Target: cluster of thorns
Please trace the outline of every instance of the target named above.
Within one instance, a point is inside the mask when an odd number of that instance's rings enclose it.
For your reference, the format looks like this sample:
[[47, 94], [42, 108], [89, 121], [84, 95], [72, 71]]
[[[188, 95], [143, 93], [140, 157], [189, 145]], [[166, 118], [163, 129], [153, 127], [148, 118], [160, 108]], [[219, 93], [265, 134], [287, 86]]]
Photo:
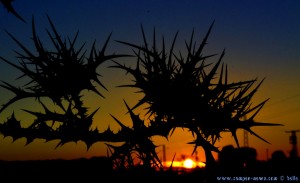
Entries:
[[[20, 87], [15, 86], [3, 80], [0, 86], [15, 95], [0, 108], [0, 113], [16, 102], [28, 98], [36, 99], [42, 107], [42, 112], [25, 109], [22, 110], [34, 116], [34, 121], [27, 127], [23, 127], [13, 112], [0, 126], [0, 132], [5, 136], [11, 136], [14, 140], [25, 137], [28, 145], [35, 139], [45, 139], [46, 142], [59, 139], [58, 147], [70, 142], [84, 141], [88, 150], [95, 142], [103, 142], [107, 145], [109, 157], [113, 163], [113, 168], [120, 169], [129, 169], [137, 164], [149, 168], [163, 168], [162, 162], [158, 157], [156, 149], [158, 146], [151, 140], [155, 136], [161, 136], [168, 139], [177, 128], [187, 129], [195, 139], [187, 144], [194, 144], [194, 154], [199, 146], [205, 150], [207, 168], [214, 164], [213, 151], [220, 152], [214, 144], [221, 139], [222, 132], [231, 132], [238, 146], [237, 130], [242, 129], [246, 130], [264, 141], [268, 142], [251, 130], [250, 127], [280, 125], [253, 121], [255, 117], [264, 105], [268, 99], [251, 107], [252, 98], [257, 91], [263, 80], [253, 87], [257, 79], [237, 82], [229, 82], [227, 68], [222, 61], [225, 53], [224, 50], [215, 63], [206, 61], [218, 54], [202, 55], [214, 22], [209, 28], [201, 43], [197, 45], [192, 34], [190, 40], [185, 42], [186, 53], [175, 54], [174, 49], [178, 33], [176, 33], [169, 49], [167, 49], [163, 37], [158, 47], [154, 29], [152, 46], [148, 43], [142, 26], [143, 46], [122, 41], [115, 42], [132, 48], [134, 54], [105, 54], [111, 35], [109, 35], [102, 48], [98, 51], [94, 43], [89, 53], [84, 49], [85, 43], [77, 48], [76, 43], [78, 34], [72, 39], [62, 39], [49, 17], [48, 18], [52, 31], [47, 30], [48, 35], [54, 47], [51, 51], [44, 47], [35, 30], [34, 18], [32, 22], [32, 39], [35, 46], [36, 52], [30, 51], [11, 34], [7, 32], [23, 52], [16, 52], [19, 62], [16, 64], [2, 57], [0, 59], [23, 73], [19, 78], [27, 78], [27, 83]], [[101, 64], [110, 60], [113, 64], [109, 67], [120, 69], [133, 76], [134, 80], [130, 83], [118, 87], [133, 87], [144, 95], [135, 106], [130, 107], [124, 99], [124, 103], [132, 120], [132, 127], [127, 126], [112, 114], [111, 116], [121, 127], [119, 131], [114, 132], [108, 127], [104, 132], [91, 128], [97, 110], [90, 112], [84, 104], [82, 92], [86, 90], [95, 92], [99, 97], [104, 97], [97, 87], [107, 90], [105, 86], [101, 83], [97, 69]], [[115, 60], [133, 56], [137, 60], [134, 67], [121, 64]], [[139, 115], [135, 114], [134, 110], [146, 105], [146, 114], [142, 120]], [[51, 99], [52, 104], [43, 102], [43, 98]], [[60, 113], [53, 110], [53, 105], [59, 108]], [[121, 142], [121, 145], [111, 145], [115, 142]]]

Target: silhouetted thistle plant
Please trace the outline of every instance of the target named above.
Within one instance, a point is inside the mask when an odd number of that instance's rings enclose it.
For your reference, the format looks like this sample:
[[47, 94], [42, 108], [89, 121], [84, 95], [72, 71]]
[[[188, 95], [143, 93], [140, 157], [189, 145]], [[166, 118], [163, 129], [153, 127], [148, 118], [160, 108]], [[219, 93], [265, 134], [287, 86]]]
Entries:
[[[273, 126], [278, 124], [255, 122], [254, 117], [256, 116], [268, 99], [255, 106], [251, 106], [251, 99], [258, 89], [262, 82], [252, 89], [253, 84], [257, 81], [256, 79], [229, 83], [227, 69], [222, 62], [225, 52], [224, 50], [215, 64], [211, 63], [207, 63], [207, 60], [216, 55], [204, 55], [203, 51], [212, 28], [213, 23], [199, 46], [194, 41], [194, 32], [192, 33], [190, 41], [186, 43], [187, 55], [185, 58], [181, 53], [177, 55], [173, 52], [178, 32], [175, 36], [169, 50], [166, 49], [163, 37], [160, 51], [157, 45], [155, 29], [153, 35], [153, 45], [149, 46], [142, 26], [141, 29], [144, 42], [142, 46], [122, 41], [117, 42], [132, 47], [137, 58], [136, 68], [132, 68], [115, 62], [113, 67], [123, 69], [134, 77], [133, 84], [123, 85], [119, 87], [133, 87], [138, 89], [144, 96], [137, 104], [130, 109], [131, 112], [138, 107], [146, 103], [148, 119], [152, 119], [148, 129], [155, 129], [156, 135], [161, 135], [167, 138], [177, 128], [184, 128], [190, 131], [194, 137], [194, 141], [189, 143], [195, 146], [193, 154], [198, 147], [202, 147], [205, 151], [207, 167], [213, 166], [215, 160], [212, 155], [212, 151], [219, 152], [218, 148], [213, 145], [220, 139], [221, 133], [227, 131], [231, 132], [238, 146], [239, 144], [236, 132], [239, 129], [244, 129], [266, 142], [269, 143], [250, 129], [251, 127], [258, 126]], [[220, 70], [219, 79], [216, 72]], [[246, 115], [251, 117], [245, 119]]]
[[[85, 44], [76, 49], [75, 45], [78, 34], [72, 39], [63, 40], [58, 33], [49, 17], [48, 18], [52, 32], [47, 30], [48, 35], [55, 49], [50, 51], [44, 47], [35, 30], [34, 20], [32, 20], [32, 39], [36, 49], [36, 54], [30, 51], [12, 35], [7, 32], [10, 37], [17, 43], [24, 53], [17, 52], [19, 65], [13, 63], [2, 57], [0, 59], [22, 72], [21, 78], [26, 77], [30, 81], [21, 87], [17, 87], [2, 80], [1, 86], [16, 95], [0, 108], [0, 113], [16, 102], [28, 98], [37, 99], [44, 111], [40, 112], [22, 109], [36, 117], [29, 127], [23, 127], [13, 113], [4, 123], [0, 124], [0, 132], [5, 136], [11, 136], [15, 140], [23, 137], [27, 138], [27, 144], [38, 138], [48, 141], [59, 139], [57, 147], [70, 142], [82, 141], [87, 145], [87, 149], [96, 142], [106, 142], [108, 149], [108, 154], [112, 161], [114, 169], [126, 172], [137, 166], [143, 168], [147, 174], [150, 170], [163, 169], [162, 164], [156, 152], [157, 147], [151, 139], [155, 136], [161, 136], [168, 139], [176, 128], [185, 128], [194, 136], [194, 141], [188, 143], [194, 145], [194, 153], [198, 147], [203, 147], [206, 157], [206, 164], [208, 168], [214, 165], [214, 159], [211, 151], [219, 152], [215, 144], [220, 138], [222, 132], [230, 131], [239, 146], [236, 130], [244, 129], [266, 142], [268, 142], [250, 129], [255, 126], [273, 126], [278, 124], [255, 122], [254, 119], [268, 99], [255, 106], [251, 106], [251, 100], [261, 84], [263, 80], [253, 88], [256, 79], [229, 83], [228, 78], [227, 67], [222, 62], [225, 52], [220, 55], [216, 63], [207, 63], [207, 60], [217, 55], [203, 55], [203, 51], [212, 28], [213, 23], [199, 46], [194, 41], [194, 32], [186, 46], [186, 56], [173, 53], [178, 33], [176, 33], [170, 49], [166, 48], [163, 37], [160, 51], [157, 47], [155, 29], [153, 36], [153, 44], [150, 48], [142, 27], [142, 34], [145, 45], [141, 46], [123, 41], [116, 42], [132, 47], [137, 61], [135, 69], [112, 60], [116, 58], [122, 58], [130, 55], [118, 54], [106, 55], [105, 52], [111, 35], [109, 35], [101, 50], [96, 50], [94, 43], [88, 57], [83, 49]], [[135, 78], [133, 84], [123, 85], [119, 87], [134, 87], [144, 94], [143, 98], [131, 108], [124, 102], [132, 121], [132, 127], [125, 126], [116, 116], [110, 115], [120, 125], [121, 129], [115, 133], [108, 127], [105, 131], [101, 132], [97, 129], [92, 130], [93, 117], [98, 110], [90, 112], [83, 104], [82, 93], [86, 89], [94, 92], [100, 97], [105, 97], [95, 88], [99, 86], [106, 91], [105, 87], [98, 78], [99, 74], [96, 70], [102, 63], [111, 60], [115, 63], [110, 67], [124, 70]], [[141, 107], [143, 103], [147, 105], [147, 112], [144, 120], [134, 113], [135, 109]], [[49, 98], [62, 112], [56, 112], [50, 107], [42, 102], [41, 98]], [[122, 145], [112, 145], [111, 142], [120, 142]], [[251, 117], [244, 119], [246, 115]], [[94, 81], [98, 86], [93, 85]]]
[[150, 138], [158, 134], [154, 131], [152, 131], [146, 126], [144, 121], [140, 119], [138, 115], [135, 115], [129, 107], [125, 101], [125, 103], [131, 118], [133, 125], [131, 128], [126, 126], [116, 118], [117, 117], [112, 116], [115, 120], [121, 127], [121, 129], [118, 133], [118, 136], [121, 136], [120, 140], [125, 143], [120, 146], [115, 146], [107, 144], [112, 155], [111, 157], [113, 161], [113, 165], [115, 169], [122, 170], [130, 170], [136, 166], [143, 167], [143, 169], [147, 170], [146, 172], [150, 173], [149, 171], [163, 168], [162, 167], [162, 164], [155, 150], [156, 146]]
[[[18, 69], [22, 74], [18, 79], [26, 77], [30, 81], [21, 87], [16, 87], [4, 81], [0, 85], [1, 86], [16, 95], [0, 108], [0, 112], [3, 112], [7, 107], [16, 102], [28, 98], [38, 99], [45, 112], [36, 112], [25, 109], [23, 110], [37, 117], [32, 124], [26, 128], [21, 127], [20, 122], [16, 120], [14, 114], [4, 123], [0, 126], [0, 132], [5, 136], [12, 136], [14, 140], [23, 137], [27, 137], [27, 144], [38, 138], [45, 139], [48, 141], [56, 139], [61, 140], [58, 146], [72, 141], [76, 142], [80, 140], [86, 143], [88, 148], [94, 143], [99, 141], [101, 135], [97, 129], [91, 131], [91, 126], [93, 122], [93, 117], [98, 109], [89, 114], [87, 109], [84, 105], [82, 99], [82, 92], [86, 90], [95, 92], [99, 97], [104, 97], [95, 87], [100, 86], [106, 90], [105, 86], [99, 80], [99, 74], [96, 69], [104, 62], [110, 59], [125, 56], [113, 54], [106, 56], [105, 51], [111, 36], [110, 34], [101, 50], [96, 50], [94, 42], [88, 57], [84, 48], [85, 44], [80, 45], [76, 50], [76, 42], [78, 34], [72, 39], [63, 40], [58, 33], [49, 17], [47, 16], [49, 22], [51, 26], [52, 32], [47, 30], [48, 35], [54, 47], [54, 50], [48, 50], [44, 47], [35, 30], [34, 18], [32, 21], [32, 39], [36, 49], [36, 53], [30, 51], [12, 35], [7, 31], [8, 35], [17, 43], [24, 53], [17, 52], [19, 62], [19, 66], [0, 56], [3, 61]], [[61, 109], [61, 113], [56, 112], [42, 102], [41, 98], [48, 98], [57, 106]]]

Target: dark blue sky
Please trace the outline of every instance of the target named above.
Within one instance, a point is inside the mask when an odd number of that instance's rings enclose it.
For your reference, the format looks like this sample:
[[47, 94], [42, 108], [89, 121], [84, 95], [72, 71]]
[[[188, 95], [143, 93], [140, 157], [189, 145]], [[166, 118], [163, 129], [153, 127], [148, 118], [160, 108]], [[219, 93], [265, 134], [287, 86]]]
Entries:
[[[189, 40], [192, 30], [195, 29], [195, 38], [201, 41], [211, 23], [215, 21], [214, 26], [207, 45], [207, 53], [221, 53], [223, 49], [227, 49], [224, 61], [228, 66], [230, 79], [236, 81], [258, 78], [259, 79], [267, 78], [257, 94], [257, 102], [270, 98], [269, 102], [258, 117], [258, 121], [265, 121], [275, 123], [282, 123], [286, 126], [269, 131], [258, 129], [257, 133], [266, 132], [263, 137], [276, 144], [269, 145], [260, 142], [254, 137], [250, 136], [250, 144], [259, 149], [259, 153], [264, 153], [266, 147], [272, 150], [283, 148], [286, 153], [290, 147], [288, 143], [288, 134], [284, 133], [284, 130], [300, 129], [299, 121], [300, 117], [300, 24], [300, 2], [293, 0], [277, 0], [269, 1], [253, 0], [249, 1], [231, 0], [191, 0], [187, 1], [157, 0], [142, 1], [138, 0], [109, 0], [105, 1], [93, 0], [74, 0], [70, 1], [62, 0], [41, 1], [31, 0], [14, 0], [13, 5], [18, 13], [26, 19], [27, 24], [20, 21], [1, 7], [0, 12], [0, 55], [13, 61], [15, 55], [12, 50], [18, 50], [17, 45], [6, 35], [5, 30], [11, 33], [24, 44], [33, 48], [30, 41], [31, 33], [31, 20], [34, 15], [37, 32], [46, 45], [48, 40], [45, 29], [50, 29], [46, 16], [49, 15], [62, 37], [73, 37], [79, 29], [79, 43], [86, 42], [88, 50], [95, 39], [100, 47], [112, 31], [112, 38], [108, 48], [110, 52], [124, 52], [129, 51], [113, 40], [120, 40], [135, 43], [142, 43], [140, 27], [142, 24], [151, 41], [154, 26], [157, 33], [158, 41], [163, 34], [169, 44], [178, 30], [179, 32], [177, 50], [184, 50], [183, 40]], [[115, 73], [104, 71], [105, 84], [108, 84], [113, 91], [109, 95], [108, 100], [101, 109], [104, 115], [109, 112], [115, 115], [124, 113], [126, 108], [111, 106], [113, 102], [122, 104], [122, 98], [131, 99], [131, 94], [124, 91], [116, 91], [112, 89], [115, 84], [126, 82], [122, 74], [116, 76]], [[21, 145], [10, 145], [11, 141], [6, 139], [4, 143], [0, 138], [0, 146], [5, 146], [7, 150], [0, 155], [0, 159], [5, 159], [6, 154], [16, 149], [25, 154], [36, 152], [41, 158], [46, 157], [49, 150], [41, 152], [37, 146], [42, 146], [37, 142], [34, 148], [21, 148]], [[4, 62], [0, 62], [0, 79], [11, 81], [19, 75]], [[3, 103], [7, 97], [2, 88], [0, 102]], [[62, 151], [50, 152], [56, 156], [64, 156]], [[184, 152], [180, 147], [173, 151]], [[17, 159], [18, 153], [14, 153], [13, 158]], [[85, 156], [80, 153], [74, 156]]]

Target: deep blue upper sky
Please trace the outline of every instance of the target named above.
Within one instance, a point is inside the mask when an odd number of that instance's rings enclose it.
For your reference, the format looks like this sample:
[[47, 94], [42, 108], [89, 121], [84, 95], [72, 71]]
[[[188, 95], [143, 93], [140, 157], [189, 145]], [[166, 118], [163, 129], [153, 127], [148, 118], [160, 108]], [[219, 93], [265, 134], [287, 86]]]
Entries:
[[[158, 41], [163, 35], [167, 43], [171, 41], [178, 30], [179, 32], [177, 50], [184, 50], [183, 40], [189, 40], [192, 30], [195, 29], [195, 38], [201, 41], [211, 23], [215, 21], [214, 27], [208, 41], [207, 54], [220, 53], [226, 49], [224, 61], [228, 66], [230, 78], [235, 81], [258, 78], [259, 80], [267, 77], [258, 95], [259, 101], [271, 97], [270, 103], [265, 106], [265, 113], [258, 117], [260, 120], [286, 124], [283, 129], [277, 130], [275, 134], [283, 139], [275, 148], [290, 148], [287, 143], [288, 136], [281, 130], [299, 129], [300, 87], [300, 1], [294, 0], [274, 0], [270, 1], [254, 0], [249, 1], [233, 0], [191, 0], [187, 1], [181, 0], [149, 0], [145, 1], [135, 0], [109, 0], [105, 1], [93, 0], [55, 0], [47, 1], [25, 0], [14, 0], [13, 5], [18, 13], [26, 19], [27, 24], [22, 22], [0, 6], [0, 56], [13, 60], [15, 55], [13, 50], [20, 50], [17, 46], [7, 35], [5, 30], [11, 33], [24, 44], [33, 48], [30, 41], [31, 33], [31, 21], [33, 16], [38, 34], [46, 45], [48, 40], [45, 30], [50, 28], [46, 15], [49, 15], [62, 37], [73, 37], [79, 29], [79, 43], [87, 42], [87, 50], [95, 39], [100, 47], [112, 31], [112, 38], [108, 48], [110, 52], [122, 52], [128, 51], [113, 40], [120, 40], [135, 43], [142, 43], [140, 26], [142, 25], [151, 42], [153, 30], [155, 27]], [[0, 61], [0, 80], [11, 80], [19, 76], [12, 67]], [[0, 101], [5, 100], [5, 96], [1, 95]]]
[[[269, 63], [271, 62], [273, 67], [284, 68], [298, 63], [293, 63], [299, 58], [297, 54], [299, 46], [299, 12], [300, 6], [298, 1], [285, 1], [279, 0], [271, 1], [240, 1], [234, 0], [228, 1], [224, 0], [216, 1], [195, 0], [187, 1], [164, 1], [154, 0], [144, 1], [132, 0], [120, 1], [116, 0], [104, 1], [91, 0], [85, 1], [80, 0], [66, 1], [55, 0], [49, 1], [17, 0], [12, 3], [16, 10], [29, 22], [25, 24], [6, 12], [6, 10], [2, 9], [0, 23], [1, 52], [8, 53], [11, 49], [15, 48], [15, 44], [8, 38], [4, 30], [11, 32], [20, 40], [28, 41], [31, 34], [31, 22], [32, 16], [34, 16], [38, 32], [41, 36], [45, 34], [45, 29], [49, 27], [46, 14], [50, 16], [62, 36], [73, 36], [77, 30], [81, 31], [78, 37], [90, 44], [95, 39], [101, 44], [110, 32], [113, 32], [112, 39], [136, 42], [141, 39], [140, 28], [141, 23], [150, 36], [154, 27], [156, 28], [158, 35], [163, 34], [167, 39], [172, 39], [177, 30], [179, 33], [179, 38], [184, 39], [189, 39], [192, 29], [195, 29], [197, 38], [201, 39], [211, 23], [215, 20], [215, 25], [208, 43], [211, 49], [215, 52], [219, 52], [225, 47], [229, 56], [234, 55], [237, 59], [228, 59], [228, 63], [233, 62], [248, 64], [248, 66], [253, 67], [253, 62], [259, 64], [254, 68], [270, 67]], [[279, 53], [285, 61], [270, 61], [278, 58]], [[238, 59], [249, 59], [254, 56], [255, 59], [240, 61]]]

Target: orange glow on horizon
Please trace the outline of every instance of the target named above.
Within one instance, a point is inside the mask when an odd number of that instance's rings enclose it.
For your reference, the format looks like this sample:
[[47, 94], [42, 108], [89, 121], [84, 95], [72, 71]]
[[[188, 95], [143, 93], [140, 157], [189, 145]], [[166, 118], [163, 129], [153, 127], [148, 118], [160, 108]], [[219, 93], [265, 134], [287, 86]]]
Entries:
[[189, 158], [186, 159], [181, 161], [167, 161], [164, 163], [165, 167], [169, 167], [171, 166], [175, 168], [183, 168], [188, 169], [197, 168], [197, 167], [201, 168], [205, 167], [205, 163], [204, 162], [196, 161], [193, 160]]

